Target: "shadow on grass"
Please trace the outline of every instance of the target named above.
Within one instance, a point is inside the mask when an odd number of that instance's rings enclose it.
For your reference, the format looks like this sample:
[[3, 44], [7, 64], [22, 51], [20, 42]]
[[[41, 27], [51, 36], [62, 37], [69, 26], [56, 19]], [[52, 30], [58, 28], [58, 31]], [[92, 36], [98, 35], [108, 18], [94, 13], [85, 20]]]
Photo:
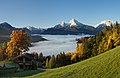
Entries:
[[18, 69], [14, 68], [10, 68], [8, 69], [3, 69], [5, 70], [1, 69], [0, 70], [0, 77], [25, 77], [34, 75], [45, 71], [46, 70], [26, 70], [18, 72], [15, 71]]

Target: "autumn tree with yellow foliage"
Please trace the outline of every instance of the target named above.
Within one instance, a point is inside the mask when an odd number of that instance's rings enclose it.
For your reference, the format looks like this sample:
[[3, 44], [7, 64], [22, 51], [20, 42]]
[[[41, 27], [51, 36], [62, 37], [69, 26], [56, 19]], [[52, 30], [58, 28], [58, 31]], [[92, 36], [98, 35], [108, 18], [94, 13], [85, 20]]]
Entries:
[[5, 41], [0, 47], [0, 60], [4, 60], [8, 57], [7, 56], [6, 52], [7, 44]]
[[30, 43], [30, 38], [28, 34], [26, 34], [28, 33], [23, 30], [13, 30], [10, 36], [11, 40], [8, 42], [7, 46], [8, 46], [6, 50], [7, 54], [9, 59], [17, 56], [23, 52], [25, 52], [30, 49], [28, 47]]

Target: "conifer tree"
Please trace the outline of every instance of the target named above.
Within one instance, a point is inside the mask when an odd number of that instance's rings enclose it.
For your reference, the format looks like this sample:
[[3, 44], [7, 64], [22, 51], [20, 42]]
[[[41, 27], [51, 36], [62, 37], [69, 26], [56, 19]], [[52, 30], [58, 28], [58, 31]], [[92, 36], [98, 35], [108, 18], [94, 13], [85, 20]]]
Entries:
[[49, 68], [54, 68], [55, 66], [55, 56], [53, 54], [49, 62]]
[[115, 25], [119, 25], [118, 20], [117, 22], [116, 20]]
[[46, 68], [49, 68], [49, 61], [47, 57], [46, 62]]
[[44, 60], [43, 61], [44, 57], [42, 53], [43, 52], [41, 52], [38, 57], [39, 61], [41, 62], [45, 61]]
[[54, 66], [59, 67], [63, 66], [62, 65], [62, 58], [59, 53], [56, 57], [56, 65]]

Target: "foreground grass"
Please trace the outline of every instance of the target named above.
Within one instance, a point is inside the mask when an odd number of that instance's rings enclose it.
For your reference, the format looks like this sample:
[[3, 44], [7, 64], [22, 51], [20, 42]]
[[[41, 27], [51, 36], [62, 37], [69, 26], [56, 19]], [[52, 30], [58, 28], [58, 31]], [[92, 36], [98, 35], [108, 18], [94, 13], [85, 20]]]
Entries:
[[120, 47], [118, 47], [116, 48], [111, 50], [105, 53], [89, 59], [75, 64], [59, 68], [51, 69], [52, 70], [47, 70], [44, 72], [40, 73], [36, 75], [30, 76], [32, 78], [120, 78]]
[[0, 78], [3, 77], [3, 78], [6, 77], [4, 78], [8, 77], [6, 78], [11, 77], [9, 78], [14, 77], [16, 77], [14, 78], [19, 77], [25, 77], [37, 74], [42, 72], [45, 70], [31, 70], [19, 71], [18, 73], [17, 69], [18, 65], [15, 63], [11, 61], [5, 60], [7, 61], [0, 61], [0, 66], [3, 66], [4, 62], [6, 66], [6, 69], [0, 69]]
[[11, 61], [6, 60], [4, 61], [0, 61], [0, 66], [4, 67], [3, 66], [5, 62], [5, 66], [8, 68], [14, 67], [18, 67], [18, 64], [15, 63]]
[[18, 72], [17, 73], [16, 68], [8, 68], [10, 69], [0, 70], [0, 78], [3, 77], [25, 77], [37, 74], [43, 72], [43, 70], [27, 70]]
[[16, 77], [14, 78], [19, 77], [25, 77], [30, 76], [43, 72], [43, 70], [28, 70], [17, 72], [16, 73], [16, 68], [8, 68], [10, 69], [0, 70], [0, 78], [3, 77], [11, 77], [9, 78]]
[[[3, 72], [4, 71], [0, 71], [1, 72], [5, 74], [1, 76], [0, 77], [17, 77], [38, 78], [120, 78], [120, 47], [118, 47], [116, 48], [111, 50], [107, 52], [92, 58], [85, 60], [81, 62], [70, 65], [63, 67], [53, 69], [43, 70], [32, 70], [20, 72], [13, 72], [15, 71], [14, 69], [10, 69], [7, 71], [7, 70]], [[6, 74], [6, 72], [7, 72], [10, 74]], [[9, 72], [11, 71], [11, 74]]]

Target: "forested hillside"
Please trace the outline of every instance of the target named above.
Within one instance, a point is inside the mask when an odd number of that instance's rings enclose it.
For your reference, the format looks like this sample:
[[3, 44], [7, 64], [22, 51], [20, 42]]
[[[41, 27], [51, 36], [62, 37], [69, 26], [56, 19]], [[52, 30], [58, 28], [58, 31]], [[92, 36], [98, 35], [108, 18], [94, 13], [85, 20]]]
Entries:
[[76, 54], [79, 58], [84, 59], [98, 55], [107, 51], [116, 47], [120, 45], [120, 25], [118, 24], [117, 24], [114, 26], [104, 28], [101, 32], [94, 36], [83, 38], [82, 38], [78, 40], [78, 44], [75, 52], [73, 53]]

